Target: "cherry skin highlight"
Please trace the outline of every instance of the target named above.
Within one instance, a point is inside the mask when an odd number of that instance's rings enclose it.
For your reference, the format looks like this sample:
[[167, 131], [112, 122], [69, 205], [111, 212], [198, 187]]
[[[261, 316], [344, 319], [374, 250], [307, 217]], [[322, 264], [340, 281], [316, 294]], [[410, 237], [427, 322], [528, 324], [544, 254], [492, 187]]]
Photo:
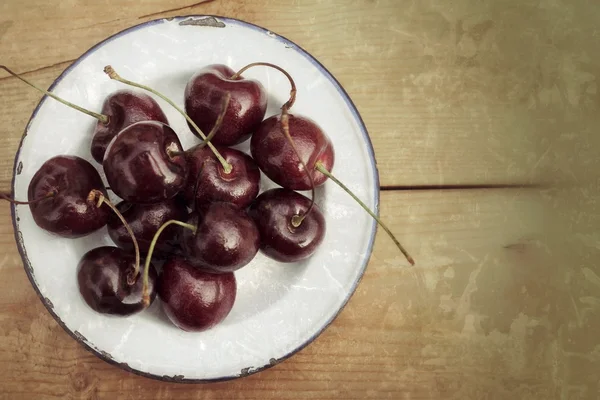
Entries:
[[97, 207], [96, 202], [88, 197], [91, 190], [96, 189], [107, 195], [105, 187], [99, 174], [92, 164], [80, 157], [61, 155], [47, 160], [33, 176], [28, 187], [28, 200], [32, 201], [44, 197], [53, 192], [52, 196], [29, 205], [34, 221], [38, 226], [47, 231], [63, 237], [76, 238], [90, 234], [106, 225], [110, 211], [107, 207]]
[[188, 230], [183, 230], [182, 246], [188, 262], [198, 268], [209, 272], [218, 273], [235, 271], [247, 265], [254, 257], [259, 249], [260, 241], [259, 232], [254, 222], [247, 214], [245, 210], [241, 210], [229, 203], [211, 203], [200, 206], [187, 222], [197, 227], [195, 232]]
[[[122, 201], [116, 206], [131, 228], [137, 240], [140, 252], [147, 253], [155, 233], [164, 223], [170, 220], [186, 220], [188, 213], [185, 204], [180, 195], [173, 198], [150, 204], [135, 204]], [[177, 226], [171, 226], [163, 231], [157, 242], [154, 252], [154, 256], [163, 257], [180, 252], [179, 240], [181, 235], [181, 228]], [[120, 220], [115, 214], [110, 214], [108, 221], [108, 233], [117, 246], [131, 252], [134, 248], [131, 237]]]
[[[127, 281], [135, 266], [135, 258], [132, 253], [113, 246], [103, 246], [91, 250], [84, 255], [77, 266], [77, 277], [79, 290], [84, 300], [91, 308], [100, 313], [127, 316], [141, 311], [148, 306], [143, 303], [142, 292], [142, 280], [140, 275], [131, 286]], [[151, 264], [149, 272], [149, 290], [151, 302], [156, 296], [155, 284], [157, 277], [157, 272]]]
[[[232, 146], [247, 140], [263, 119], [266, 111], [267, 103], [267, 94], [263, 86], [259, 81], [240, 77], [231, 79], [235, 72], [230, 68], [221, 64], [214, 64], [205, 67], [200, 70], [189, 80], [185, 89], [185, 111], [204, 133], [209, 132], [213, 127], [222, 108], [222, 99], [228, 91], [232, 96], [226, 112], [223, 124], [217, 132], [212, 141], [214, 145]], [[190, 127], [193, 133], [197, 135], [194, 129]]]
[[167, 118], [157, 102], [150, 96], [144, 93], [127, 90], [119, 90], [109, 95], [105, 100], [102, 109], [102, 114], [108, 116], [108, 123], [97, 122], [91, 145], [91, 153], [93, 157], [98, 163], [102, 164], [106, 150], [110, 142], [120, 131], [136, 122], [147, 121], [156, 121], [168, 124]]
[[125, 201], [144, 204], [159, 202], [173, 197], [183, 189], [187, 175], [187, 166], [183, 156], [181, 144], [175, 132], [167, 125], [153, 121], [146, 121], [133, 124], [121, 131], [110, 143], [105, 154], [103, 164], [105, 174], [111, 190]]
[[194, 210], [197, 206], [213, 202], [229, 202], [240, 208], [246, 208], [259, 193], [260, 185], [260, 170], [251, 157], [238, 150], [220, 146], [216, 146], [218, 151], [232, 167], [232, 171], [227, 174], [211, 150], [205, 146], [197, 146], [186, 151], [185, 157], [188, 165], [188, 178], [184, 189], [184, 193], [188, 207]]
[[[311, 203], [310, 199], [292, 190], [281, 188], [274, 188], [261, 193], [249, 208], [248, 213], [255, 222], [260, 234], [261, 242], [260, 249], [267, 256], [281, 262], [296, 262], [310, 257], [317, 249], [322, 242], [326, 232], [326, 225], [324, 217], [316, 203], [308, 214], [307, 211]], [[302, 222], [296, 227], [292, 222], [295, 215], [304, 215]]]
[[[310, 180], [292, 146], [282, 131], [281, 124], [281, 115], [275, 115], [264, 120], [252, 136], [251, 141], [251, 153], [254, 160], [262, 171], [273, 181], [283, 187], [294, 190], [308, 190], [312, 188]], [[332, 143], [329, 138], [314, 121], [306, 117], [289, 114], [289, 131], [299, 153], [313, 177], [315, 187], [321, 185], [328, 179], [325, 175], [315, 169], [315, 165], [319, 162], [330, 171], [333, 167], [335, 155]]]
[[233, 273], [213, 274], [198, 270], [183, 257], [174, 257], [165, 263], [161, 274], [158, 280], [158, 294], [162, 302], [164, 312], [173, 323], [182, 330], [199, 332], [208, 330], [223, 321], [230, 312], [235, 302], [237, 287], [236, 279]]

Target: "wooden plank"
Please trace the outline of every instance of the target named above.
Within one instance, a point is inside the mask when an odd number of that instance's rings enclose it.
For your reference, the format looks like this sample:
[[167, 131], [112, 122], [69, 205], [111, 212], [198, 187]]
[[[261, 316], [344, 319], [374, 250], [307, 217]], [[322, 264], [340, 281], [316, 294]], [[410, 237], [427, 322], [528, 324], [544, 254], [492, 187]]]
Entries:
[[[291, 39], [314, 55], [340, 80], [358, 107], [372, 136], [384, 186], [531, 183], [573, 177], [588, 168], [575, 165], [567, 149], [583, 150], [599, 145], [600, 140], [592, 127], [597, 127], [600, 103], [597, 82], [600, 72], [594, 39], [597, 3], [560, 1], [554, 6], [539, 5], [537, 0], [509, 0], [501, 2], [455, 1], [451, 7], [443, 0], [414, 1], [366, 0], [351, 2], [309, 0], [292, 2], [260, 0], [228, 2], [216, 1], [194, 5], [182, 0], [165, 3], [157, 0], [129, 3], [80, 1], [57, 6], [41, 0], [3, 2], [0, 19], [0, 52], [4, 62], [19, 71], [43, 70], [27, 75], [42, 84], [48, 84], [73, 60], [102, 39], [132, 25], [155, 18], [197, 13], [226, 15], [264, 26]], [[3, 114], [0, 137], [14, 144], [35, 104], [35, 96], [0, 73], [0, 95]], [[2, 171], [9, 167], [14, 146], [9, 146], [0, 164]], [[5, 187], [9, 179], [4, 171], [0, 185]]]
[[[0, 265], [3, 275], [0, 285], [0, 328], [2, 335], [0, 342], [0, 387], [7, 398], [50, 398], [165, 399], [262, 398], [372, 399], [507, 399], [574, 398], [591, 399], [597, 394], [600, 369], [600, 341], [595, 333], [599, 327], [597, 294], [600, 287], [600, 271], [587, 257], [598, 254], [598, 248], [582, 246], [576, 255], [554, 249], [554, 230], [544, 223], [551, 214], [564, 223], [575, 215], [567, 207], [570, 196], [538, 191], [516, 190], [484, 190], [383, 192], [381, 213], [412, 252], [418, 265], [411, 270], [388, 237], [379, 231], [370, 265], [353, 298], [335, 322], [312, 344], [292, 358], [264, 372], [236, 381], [200, 386], [160, 383], [136, 376], [102, 362], [84, 350], [57, 325], [41, 305], [28, 282], [14, 247], [7, 206], [0, 207], [0, 246], [7, 251]], [[571, 234], [592, 234], [572, 227]], [[598, 209], [587, 207], [589, 215]], [[563, 263], [567, 255], [572, 263]], [[594, 245], [594, 235], [587, 240]]]
[[[77, 1], [52, 4], [39, 0], [5, 1], [0, 6], [0, 60], [46, 87], [82, 52], [111, 34], [148, 19], [195, 13], [226, 15], [262, 25], [293, 40], [314, 55], [341, 81], [363, 116], [373, 139], [383, 186], [484, 185], [568, 181], [539, 191], [512, 190], [383, 192], [382, 213], [418, 261], [416, 269], [410, 271], [389, 240], [380, 231], [370, 266], [357, 292], [339, 318], [318, 340], [293, 358], [265, 372], [237, 381], [207, 386], [163, 384], [125, 373], [85, 352], [49, 316], [30, 287], [15, 249], [7, 205], [0, 206], [0, 266], [4, 279], [0, 280], [0, 398], [244, 398], [505, 399], [571, 398], [594, 399], [599, 398], [600, 348], [597, 337], [600, 298], [598, 181], [598, 79], [600, 72], [596, 48], [597, 2], [514, 0], [496, 2], [427, 0], [423, 1], [363, 0], [352, 2], [310, 0], [291, 2], [264, 0], [193, 4], [182, 1], [107, 2]], [[0, 189], [9, 190], [14, 149], [39, 96], [0, 72]]]

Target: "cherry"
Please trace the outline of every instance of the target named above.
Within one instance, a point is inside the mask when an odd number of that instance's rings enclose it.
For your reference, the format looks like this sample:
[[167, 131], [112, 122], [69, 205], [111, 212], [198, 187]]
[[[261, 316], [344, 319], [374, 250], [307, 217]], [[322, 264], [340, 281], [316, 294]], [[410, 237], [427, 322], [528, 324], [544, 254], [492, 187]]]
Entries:
[[183, 250], [189, 263], [202, 270], [219, 273], [235, 271], [250, 263], [258, 251], [260, 244], [260, 238], [256, 225], [244, 210], [239, 209], [230, 203], [210, 203], [201, 205], [190, 217], [187, 223], [197, 229], [191, 230], [187, 229], [183, 231], [182, 244]]
[[168, 124], [167, 118], [157, 102], [151, 97], [144, 93], [138, 93], [127, 90], [120, 90], [106, 97], [103, 105], [102, 114], [108, 116], [108, 124], [98, 121], [91, 144], [91, 153], [93, 157], [98, 163], [102, 163], [106, 149], [112, 139], [123, 129], [134, 123], [144, 121], [156, 121]]
[[146, 121], [133, 124], [123, 130], [112, 140], [107, 149], [104, 158], [103, 165], [107, 180], [111, 190], [125, 201], [144, 204], [162, 201], [173, 197], [182, 189], [186, 181], [187, 167], [182, 152], [182, 146], [176, 134], [170, 126], [154, 121]]
[[107, 97], [104, 102], [101, 114], [82, 108], [59, 97], [52, 93], [42, 89], [14, 72], [5, 66], [0, 65], [1, 68], [30, 86], [60, 102], [68, 106], [92, 117], [98, 120], [91, 144], [91, 153], [93, 157], [98, 163], [102, 163], [106, 148], [112, 139], [123, 129], [136, 122], [150, 120], [154, 120], [168, 124], [167, 119], [160, 107], [152, 98], [145, 94], [128, 91], [119, 91], [112, 94]]
[[[143, 286], [142, 279], [137, 279], [131, 284], [127, 282], [135, 266], [135, 258], [133, 254], [123, 249], [112, 246], [103, 246], [89, 251], [81, 259], [77, 268], [77, 279], [80, 292], [86, 303], [97, 312], [116, 315], [127, 316], [141, 311], [147, 307], [143, 298]], [[152, 265], [149, 274], [149, 293], [150, 303], [156, 296], [155, 284], [157, 277], [157, 273]]]
[[250, 156], [238, 150], [224, 147], [217, 147], [218, 151], [232, 167], [232, 171], [228, 174], [225, 173], [218, 160], [208, 147], [200, 145], [186, 151], [185, 157], [188, 165], [188, 176], [184, 191], [188, 207], [194, 210], [198, 206], [211, 202], [229, 202], [240, 208], [246, 208], [259, 193], [260, 183], [260, 171]]
[[[127, 222], [136, 237], [141, 253], [147, 253], [155, 232], [166, 222], [172, 219], [185, 220], [188, 214], [185, 203], [180, 195], [173, 198], [151, 204], [136, 204], [123, 201], [115, 205]], [[108, 233], [117, 246], [128, 251], [133, 251], [133, 242], [126, 228], [115, 214], [110, 214], [108, 221]], [[157, 255], [162, 256], [172, 255], [179, 247], [180, 228], [173, 226], [165, 230], [157, 243], [156, 248]]]
[[166, 262], [158, 279], [158, 294], [162, 302], [163, 309], [170, 320], [179, 328], [186, 331], [204, 331], [213, 327], [225, 319], [230, 312], [235, 302], [237, 286], [235, 277], [233, 273], [213, 274], [201, 271], [192, 266], [187, 260], [181, 257], [174, 257]]
[[148, 307], [155, 297], [155, 284], [157, 273], [148, 258], [146, 262], [143, 279], [140, 274], [140, 256], [138, 244], [135, 235], [123, 216], [113, 204], [105, 198], [105, 194], [98, 190], [92, 190], [87, 197], [92, 201], [97, 201], [97, 208], [105, 204], [112, 210], [123, 224], [131, 238], [134, 250], [134, 255], [127, 251], [113, 246], [105, 246], [91, 250], [84, 255], [78, 265], [77, 272], [79, 289], [82, 296], [88, 305], [97, 312], [127, 316], [140, 311]]
[[156, 244], [162, 232], [173, 223], [187, 229], [183, 231], [181, 241], [183, 252], [188, 262], [198, 269], [213, 273], [220, 273], [236, 271], [249, 263], [258, 252], [260, 243], [259, 232], [254, 222], [246, 212], [229, 203], [217, 202], [200, 205], [196, 211], [191, 214], [186, 222], [175, 220], [169, 220], [158, 229], [153, 238], [148, 251], [147, 260], [152, 256]]
[[87, 235], [101, 228], [107, 223], [109, 212], [106, 208], [97, 208], [94, 199], [88, 198], [90, 191], [95, 189], [100, 191], [106, 195], [106, 191], [100, 175], [91, 163], [79, 157], [62, 155], [54, 157], [46, 161], [33, 176], [29, 184], [28, 191], [29, 206], [34, 220], [37, 225], [45, 230], [63, 237], [75, 238]]
[[207, 66], [196, 73], [188, 82], [185, 89], [185, 110], [201, 130], [206, 131], [213, 127], [218, 116], [222, 99], [227, 92], [231, 93], [231, 102], [226, 113], [226, 121], [213, 139], [213, 143], [217, 145], [231, 146], [246, 141], [263, 119], [267, 108], [267, 94], [262, 84], [255, 80], [243, 78], [226, 65], [215, 64]]
[[195, 213], [191, 215], [187, 222], [190, 225], [196, 227], [194, 231], [187, 229], [183, 231], [182, 244], [183, 250], [189, 263], [201, 269], [211, 272], [229, 272], [237, 270], [248, 264], [254, 257], [258, 251], [260, 243], [259, 232], [253, 220], [247, 215], [246, 211], [240, 209], [229, 203], [207, 203], [198, 207]]
[[[294, 149], [282, 131], [281, 115], [275, 115], [263, 121], [251, 138], [251, 155], [261, 170], [273, 181], [283, 187], [295, 190], [310, 190], [312, 186], [308, 176]], [[328, 170], [332, 169], [335, 157], [332, 143], [329, 138], [314, 121], [306, 117], [289, 114], [289, 132], [296, 145], [297, 150], [312, 175], [315, 187], [326, 182], [327, 176], [316, 170], [315, 166], [318, 161]]]
[[[312, 205], [310, 199], [292, 190], [281, 188], [274, 188], [261, 193], [251, 205], [248, 212], [251, 218], [255, 221], [259, 231], [261, 240], [260, 249], [266, 255], [280, 262], [293, 262], [308, 258], [314, 253], [323, 240], [326, 230], [326, 223], [323, 215], [316, 205]], [[300, 224], [294, 225], [294, 218], [298, 215], [305, 215]]]

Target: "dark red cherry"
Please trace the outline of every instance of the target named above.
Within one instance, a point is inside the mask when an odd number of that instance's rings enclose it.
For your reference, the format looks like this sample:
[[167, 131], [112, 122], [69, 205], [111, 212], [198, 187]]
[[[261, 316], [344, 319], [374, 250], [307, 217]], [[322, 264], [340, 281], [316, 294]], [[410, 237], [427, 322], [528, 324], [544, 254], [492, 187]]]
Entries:
[[[208, 133], [214, 125], [222, 109], [223, 98], [228, 91], [232, 96], [222, 125], [212, 140], [212, 144], [229, 146], [237, 144], [247, 140], [263, 119], [266, 111], [267, 103], [267, 94], [263, 86], [259, 81], [240, 77], [236, 79], [230, 79], [236, 73], [230, 68], [222, 64], [208, 65], [196, 73], [189, 81], [185, 89], [185, 111], [204, 133]], [[197, 134], [195, 130], [191, 127], [192, 133]]]
[[102, 114], [108, 116], [109, 119], [107, 125], [98, 120], [94, 133], [91, 145], [91, 153], [93, 157], [98, 163], [102, 163], [106, 149], [113, 138], [121, 131], [125, 128], [134, 123], [144, 121], [156, 121], [168, 124], [167, 118], [157, 102], [150, 96], [144, 93], [127, 90], [120, 90], [109, 95], [105, 100], [102, 109]]
[[184, 193], [188, 207], [194, 210], [197, 205], [213, 202], [229, 202], [240, 208], [246, 208], [258, 194], [260, 186], [260, 171], [250, 156], [238, 150], [220, 146], [215, 146], [224, 159], [232, 166], [232, 170], [229, 174], [225, 173], [221, 164], [210, 149], [206, 146], [197, 146], [186, 151], [185, 155], [188, 167], [188, 178], [184, 189]]
[[29, 205], [34, 220], [41, 228], [58, 235], [70, 238], [75, 238], [87, 235], [106, 225], [111, 210], [104, 206], [97, 208], [95, 199], [87, 199], [91, 190], [96, 189], [107, 195], [105, 187], [99, 174], [92, 164], [80, 157], [61, 155], [47, 160], [33, 176], [28, 186], [28, 200], [32, 201], [48, 196], [49, 192], [54, 194], [50, 197], [36, 202]]
[[[147, 253], [153, 238], [158, 229], [166, 222], [170, 220], [185, 220], [188, 215], [184, 200], [179, 196], [152, 204], [135, 204], [122, 201], [116, 206], [131, 228], [137, 240], [140, 252]], [[159, 237], [154, 250], [154, 255], [161, 256], [172, 254], [178, 252], [181, 226], [173, 225], [166, 228]], [[108, 233], [117, 246], [133, 253], [134, 249], [131, 237], [123, 224], [116, 214], [112, 213], [108, 220]]]
[[[145, 308], [142, 297], [142, 278], [141, 273], [132, 285], [128, 283], [128, 278], [135, 267], [135, 256], [131, 253], [119, 248], [111, 246], [103, 246], [89, 251], [81, 259], [77, 268], [77, 275], [79, 290], [86, 303], [97, 312], [125, 316], [139, 312]], [[155, 284], [157, 277], [157, 273], [154, 267], [150, 264], [148, 285], [151, 303], [156, 296]]]
[[250, 207], [248, 213], [255, 221], [261, 236], [261, 251], [268, 256], [278, 261], [285, 262], [293, 262], [308, 258], [314, 253], [323, 240], [326, 230], [325, 220], [316, 203], [297, 228], [292, 223], [292, 218], [296, 215], [304, 215], [310, 206], [310, 199], [292, 190], [281, 188], [267, 190], [259, 195]]
[[247, 214], [245, 210], [241, 210], [229, 203], [211, 203], [200, 206], [187, 222], [197, 227], [196, 233], [188, 229], [183, 229], [182, 247], [188, 261], [198, 268], [212, 272], [228, 272], [237, 270], [248, 264], [254, 257], [258, 251], [260, 243], [259, 232], [254, 222]]
[[213, 327], [225, 319], [231, 310], [235, 302], [237, 286], [235, 277], [233, 273], [214, 274], [201, 271], [192, 266], [185, 258], [176, 257], [167, 261], [163, 266], [163, 270], [158, 280], [158, 294], [162, 302], [163, 309], [170, 320], [179, 328], [186, 331], [204, 331]]
[[[311, 190], [311, 183], [302, 165], [289, 141], [281, 130], [281, 115], [277, 114], [264, 120], [254, 133], [251, 140], [251, 152], [253, 159], [266, 176], [282, 187], [294, 190]], [[329, 138], [314, 121], [306, 117], [289, 114], [289, 131], [299, 153], [313, 175], [315, 187], [325, 183], [327, 177], [315, 169], [315, 164], [320, 161], [329, 172], [333, 167], [335, 156], [333, 146]]]
[[187, 175], [187, 169], [180, 142], [176, 134], [171, 127], [159, 122], [147, 121], [133, 124], [121, 131], [108, 146], [104, 158], [103, 165], [107, 180], [111, 190], [125, 201], [145, 204], [158, 202], [174, 197], [184, 186]]

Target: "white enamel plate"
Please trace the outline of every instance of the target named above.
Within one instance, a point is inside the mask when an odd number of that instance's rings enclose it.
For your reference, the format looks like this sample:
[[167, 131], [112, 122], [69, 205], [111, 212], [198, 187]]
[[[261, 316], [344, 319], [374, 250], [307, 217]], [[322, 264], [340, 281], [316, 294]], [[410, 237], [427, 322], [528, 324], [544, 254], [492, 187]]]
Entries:
[[[104, 229], [84, 238], [73, 240], [54, 236], [37, 227], [27, 206], [12, 207], [15, 236], [28, 276], [43, 302], [62, 327], [85, 347], [103, 359], [135, 373], [159, 379], [189, 382], [199, 382], [230, 379], [254, 373], [282, 361], [313, 341], [336, 317], [356, 288], [368, 262], [377, 225], [352, 199], [332, 182], [328, 181], [317, 190], [317, 202], [326, 217], [327, 229], [326, 238], [316, 253], [306, 261], [294, 264], [278, 264], [259, 253], [252, 263], [237, 272], [238, 294], [233, 310], [219, 326], [202, 333], [190, 333], [179, 330], [163, 315], [158, 298], [147, 311], [128, 318], [112, 317], [96, 313], [84, 303], [77, 288], [75, 268], [83, 254], [94, 247], [113, 244]], [[185, 83], [199, 69], [211, 63], [223, 63], [236, 70], [250, 63], [260, 61], [278, 64], [292, 75], [298, 87], [297, 101], [290, 112], [314, 119], [332, 139], [336, 154], [333, 172], [376, 212], [378, 207], [379, 185], [373, 150], [364, 125], [353, 103], [335, 78], [316, 60], [292, 42], [262, 28], [233, 19], [208, 16], [191, 16], [150, 22], [130, 28], [96, 45], [65, 70], [51, 87], [56, 94], [88, 109], [99, 111], [105, 96], [126, 86], [110, 79], [103, 73], [104, 66], [111, 64], [122, 77], [149, 85], [182, 105]], [[33, 114], [15, 159], [13, 190], [16, 198], [25, 200], [30, 179], [46, 160], [60, 154], [75, 155], [85, 158], [98, 168], [89, 151], [95, 120], [44, 96]], [[289, 95], [289, 83], [279, 71], [263, 67], [249, 69], [243, 76], [259, 79], [270, 94], [267, 116], [277, 113]], [[181, 115], [162, 100], [157, 99], [186, 149], [197, 142]], [[263, 174], [262, 189], [274, 186]], [[249, 153], [249, 141], [237, 147]]]

